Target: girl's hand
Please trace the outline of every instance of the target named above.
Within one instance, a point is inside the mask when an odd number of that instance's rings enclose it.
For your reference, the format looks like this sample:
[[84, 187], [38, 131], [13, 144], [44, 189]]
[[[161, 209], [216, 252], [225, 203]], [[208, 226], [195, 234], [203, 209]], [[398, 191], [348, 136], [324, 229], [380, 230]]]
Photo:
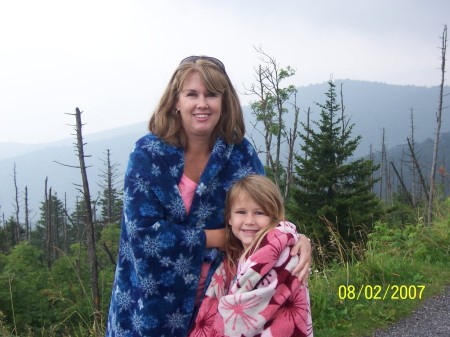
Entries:
[[291, 252], [291, 256], [299, 255], [299, 261], [298, 265], [294, 269], [292, 274], [297, 275], [298, 279], [304, 283], [307, 281], [311, 272], [312, 250], [311, 242], [309, 238], [302, 234], [300, 234], [299, 239], [296, 245], [292, 247]]

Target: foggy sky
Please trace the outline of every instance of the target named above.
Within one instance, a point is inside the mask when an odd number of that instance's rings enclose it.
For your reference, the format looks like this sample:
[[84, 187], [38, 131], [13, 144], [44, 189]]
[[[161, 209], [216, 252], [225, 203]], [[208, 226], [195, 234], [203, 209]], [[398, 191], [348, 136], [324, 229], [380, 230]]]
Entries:
[[[450, 1], [444, 0], [421, 1], [417, 0], [363, 0], [281, 1], [215, 1], [197, 0], [189, 1], [103, 0], [99, 1], [21, 0], [0, 2], [0, 142], [41, 143], [71, 137], [73, 118], [65, 113], [74, 113], [76, 106], [84, 111], [85, 133], [91, 133], [147, 120], [177, 64], [186, 56], [203, 54], [215, 56], [223, 61], [237, 90], [243, 92], [253, 81], [253, 68], [259, 64], [258, 55], [253, 47], [260, 46], [282, 66], [291, 65], [297, 72], [288, 84], [305, 85], [324, 82], [330, 78], [375, 81], [393, 84], [427, 86], [440, 85], [440, 39], [444, 25], [450, 22]], [[242, 104], [246, 104], [251, 97], [241, 95]]]

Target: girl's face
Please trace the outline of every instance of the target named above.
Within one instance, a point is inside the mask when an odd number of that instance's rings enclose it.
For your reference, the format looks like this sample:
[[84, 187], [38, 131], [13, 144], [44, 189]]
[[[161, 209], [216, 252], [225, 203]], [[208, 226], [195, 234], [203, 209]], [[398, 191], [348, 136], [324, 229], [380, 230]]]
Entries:
[[266, 215], [262, 208], [246, 193], [241, 193], [236, 199], [234, 203], [231, 205], [231, 209], [229, 223], [233, 233], [242, 243], [244, 249], [248, 248], [254, 240], [258, 231], [267, 227], [271, 224], [272, 220], [270, 216]]
[[180, 111], [182, 123], [184, 129], [189, 140], [195, 137], [210, 137], [220, 118], [222, 105], [222, 95], [209, 92], [205, 87], [200, 76], [196, 71], [188, 75], [183, 85], [175, 108]]

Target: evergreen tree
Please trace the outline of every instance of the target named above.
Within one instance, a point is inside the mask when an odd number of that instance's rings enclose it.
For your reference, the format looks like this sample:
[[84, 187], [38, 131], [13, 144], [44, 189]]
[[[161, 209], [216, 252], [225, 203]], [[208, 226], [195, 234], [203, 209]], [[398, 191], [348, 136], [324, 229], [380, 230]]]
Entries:
[[12, 215], [8, 220], [4, 220], [3, 223], [2, 227], [0, 230], [0, 253], [9, 253], [9, 251], [13, 248], [16, 243], [15, 242], [15, 236], [14, 232], [17, 225], [15, 218]]
[[67, 233], [63, 233], [66, 229], [66, 217], [63, 202], [58, 197], [57, 193], [52, 194], [50, 188], [50, 195], [41, 203], [40, 212], [40, 218], [35, 229], [32, 234], [31, 241], [34, 245], [44, 247], [50, 268], [52, 262], [59, 256], [62, 251], [66, 251], [67, 242], [64, 239]]
[[104, 161], [104, 170], [101, 170], [101, 175], [102, 181], [99, 185], [102, 189], [98, 204], [101, 206], [101, 214], [103, 221], [107, 224], [120, 221], [122, 213], [122, 191], [118, 189], [118, 177], [122, 175], [118, 173], [117, 164], [111, 162], [111, 154], [109, 149], [107, 149], [106, 158]]
[[313, 121], [311, 125], [302, 124], [306, 132], [301, 135], [303, 156], [296, 154], [295, 175], [295, 184], [288, 208], [289, 214], [301, 224], [305, 226], [312, 236], [324, 243], [328, 242], [329, 232], [326, 223], [332, 224], [344, 240], [351, 241], [363, 239], [379, 214], [380, 208], [378, 200], [372, 192], [373, 183], [372, 174], [377, 169], [370, 160], [360, 159], [352, 161], [350, 160], [360, 141], [361, 136], [351, 137], [353, 125], [349, 125], [343, 113], [338, 114], [342, 107], [337, 103], [335, 84], [330, 80], [325, 104], [316, 104], [321, 109], [319, 121]]

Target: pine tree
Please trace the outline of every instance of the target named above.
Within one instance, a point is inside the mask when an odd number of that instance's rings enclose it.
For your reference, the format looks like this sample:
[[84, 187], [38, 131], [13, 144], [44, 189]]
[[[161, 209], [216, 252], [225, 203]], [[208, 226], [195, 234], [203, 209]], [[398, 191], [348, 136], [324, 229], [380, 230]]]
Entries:
[[62, 251], [65, 251], [64, 239], [65, 217], [64, 205], [56, 193], [52, 194], [50, 187], [50, 193], [46, 200], [41, 202], [40, 211], [40, 218], [34, 231], [33, 232], [31, 242], [37, 246], [45, 247], [47, 258], [49, 263], [48, 265], [50, 268], [53, 261], [57, 259]]
[[107, 149], [106, 158], [104, 161], [104, 168], [101, 172], [102, 181], [99, 185], [102, 189], [98, 204], [101, 206], [101, 214], [103, 221], [107, 224], [120, 221], [122, 213], [122, 190], [118, 188], [118, 177], [122, 175], [118, 173], [117, 166], [119, 164], [111, 162], [111, 154], [109, 149]]
[[324, 219], [333, 224], [343, 239], [347, 241], [354, 241], [363, 238], [379, 213], [380, 209], [378, 200], [372, 192], [374, 182], [372, 178], [373, 172], [377, 169], [370, 160], [360, 159], [352, 161], [350, 160], [360, 141], [361, 136], [352, 138], [351, 134], [354, 124], [350, 125], [344, 114], [338, 114], [342, 107], [337, 103], [335, 84], [330, 79], [326, 103], [316, 105], [321, 109], [319, 121], [312, 121], [311, 125], [302, 124], [306, 133], [301, 134], [303, 156], [296, 154], [295, 175], [295, 185], [292, 197], [288, 206], [289, 215], [305, 226], [308, 232], [323, 243], [328, 242], [329, 234]]

